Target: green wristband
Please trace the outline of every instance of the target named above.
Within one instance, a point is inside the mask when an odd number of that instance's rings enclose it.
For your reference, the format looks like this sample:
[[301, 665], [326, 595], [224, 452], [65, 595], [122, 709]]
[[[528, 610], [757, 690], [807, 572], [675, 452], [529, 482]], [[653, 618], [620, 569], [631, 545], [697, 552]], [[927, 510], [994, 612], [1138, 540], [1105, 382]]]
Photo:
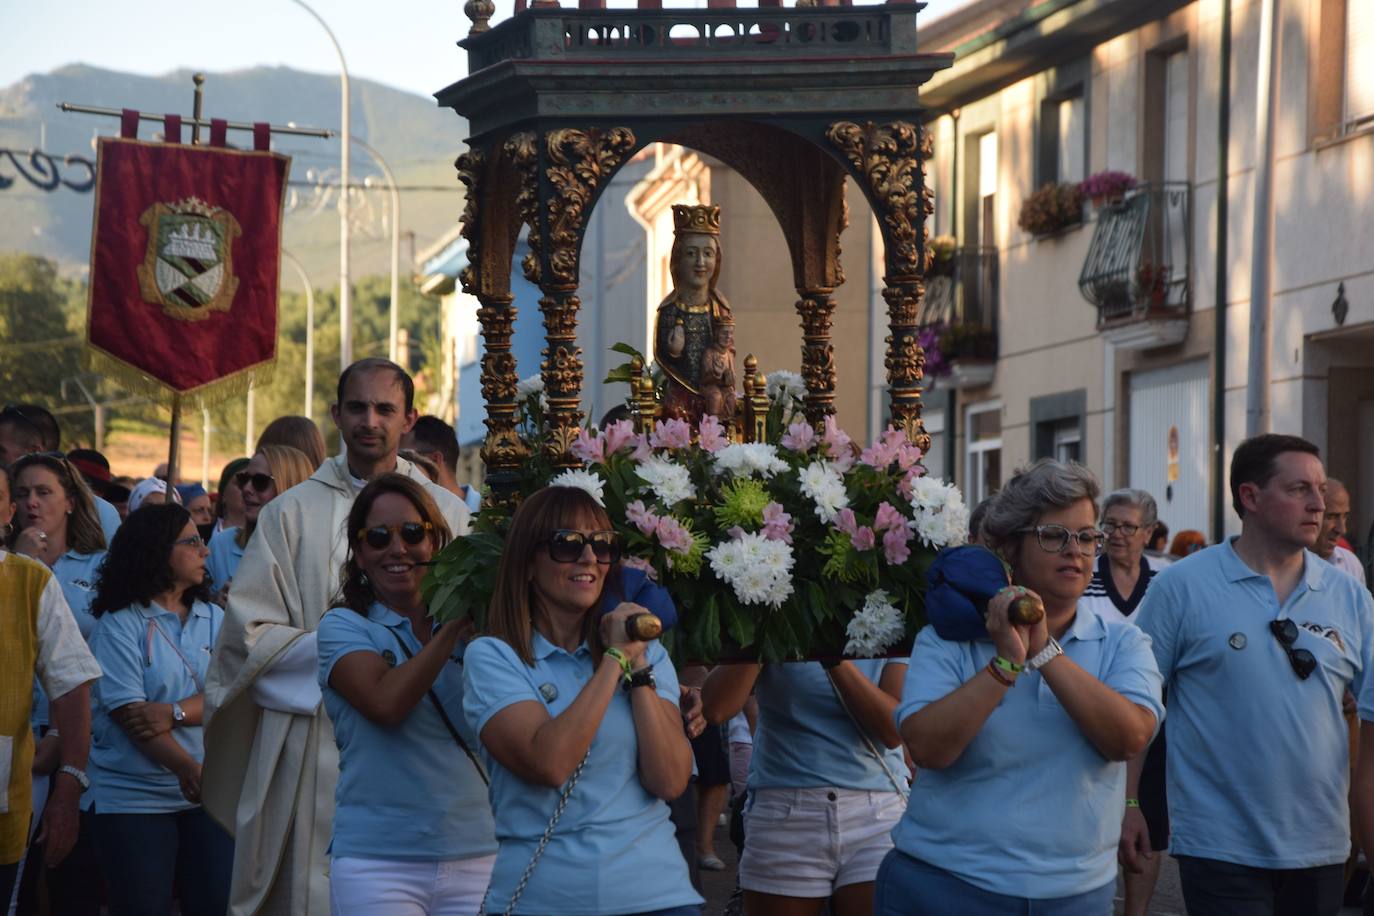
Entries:
[[629, 657], [622, 651], [615, 647], [609, 647], [605, 649], [605, 655], [614, 659], [619, 665], [622, 671], [622, 677], [628, 680], [633, 675], [633, 668]]
[[1140, 809], [1140, 802], [1138, 798], [1125, 798], [1125, 806], [1128, 808], [1133, 808]]
[[993, 657], [993, 663], [1002, 670], [1012, 675], [1018, 675], [1024, 671], [1024, 665], [1017, 664], [999, 655]]

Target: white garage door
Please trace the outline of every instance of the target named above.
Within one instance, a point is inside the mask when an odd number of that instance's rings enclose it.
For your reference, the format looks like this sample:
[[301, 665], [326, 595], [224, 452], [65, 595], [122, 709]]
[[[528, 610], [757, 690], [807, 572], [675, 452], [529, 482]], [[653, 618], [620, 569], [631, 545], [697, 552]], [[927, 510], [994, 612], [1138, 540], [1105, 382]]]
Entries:
[[1189, 528], [1208, 533], [1210, 479], [1209, 446], [1210, 442], [1209, 373], [1206, 359], [1147, 372], [1133, 373], [1130, 378], [1129, 485], [1150, 492], [1159, 504], [1160, 516], [1172, 533]]

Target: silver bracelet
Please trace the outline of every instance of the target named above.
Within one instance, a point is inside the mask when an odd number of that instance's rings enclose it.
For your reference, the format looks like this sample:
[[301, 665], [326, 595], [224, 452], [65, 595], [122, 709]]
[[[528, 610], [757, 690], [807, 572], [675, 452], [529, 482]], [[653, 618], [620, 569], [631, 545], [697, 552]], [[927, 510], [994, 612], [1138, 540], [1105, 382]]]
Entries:
[[1033, 672], [1038, 670], [1060, 655], [1064, 654], [1063, 647], [1051, 636], [1044, 648], [1025, 663], [1025, 671]]

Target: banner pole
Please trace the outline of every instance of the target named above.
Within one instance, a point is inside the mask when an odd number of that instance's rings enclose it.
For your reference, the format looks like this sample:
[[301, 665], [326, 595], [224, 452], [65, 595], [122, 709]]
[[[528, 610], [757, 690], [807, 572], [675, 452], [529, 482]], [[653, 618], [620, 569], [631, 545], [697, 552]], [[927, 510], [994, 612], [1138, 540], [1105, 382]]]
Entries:
[[181, 395], [177, 393], [173, 395], [171, 406], [171, 430], [167, 468], [167, 503], [177, 502], [174, 489], [177, 478], [178, 447], [179, 441], [181, 414]]

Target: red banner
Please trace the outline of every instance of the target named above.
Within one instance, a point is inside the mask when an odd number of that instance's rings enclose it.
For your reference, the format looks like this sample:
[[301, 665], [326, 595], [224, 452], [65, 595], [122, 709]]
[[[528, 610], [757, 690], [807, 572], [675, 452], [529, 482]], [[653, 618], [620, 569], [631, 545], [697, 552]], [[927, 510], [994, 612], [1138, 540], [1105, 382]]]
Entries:
[[[87, 340], [102, 368], [113, 371], [121, 382], [144, 391], [157, 388], [204, 399], [208, 387], [226, 383], [224, 394], [241, 388], [276, 361], [279, 258], [289, 157], [263, 150], [253, 151], [103, 137], [99, 142], [87, 334]], [[177, 139], [180, 123], [168, 124], [167, 137]]]

